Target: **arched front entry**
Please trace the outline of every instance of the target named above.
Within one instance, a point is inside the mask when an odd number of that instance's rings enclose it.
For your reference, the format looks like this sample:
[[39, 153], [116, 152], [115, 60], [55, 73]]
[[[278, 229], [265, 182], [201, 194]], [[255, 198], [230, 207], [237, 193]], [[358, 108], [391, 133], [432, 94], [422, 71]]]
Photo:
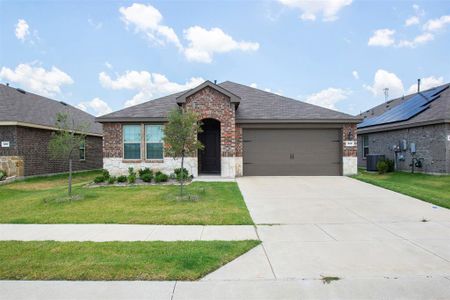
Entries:
[[198, 151], [198, 168], [199, 174], [221, 174], [221, 143], [220, 122], [214, 119], [209, 118], [201, 120], [203, 132], [199, 133], [198, 136], [199, 141], [204, 145], [204, 149]]

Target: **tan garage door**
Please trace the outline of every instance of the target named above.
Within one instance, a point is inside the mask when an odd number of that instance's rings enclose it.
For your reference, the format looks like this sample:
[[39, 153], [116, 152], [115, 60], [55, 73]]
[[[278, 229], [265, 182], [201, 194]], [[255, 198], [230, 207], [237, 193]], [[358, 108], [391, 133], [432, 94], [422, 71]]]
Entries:
[[341, 175], [341, 159], [340, 150], [341, 146], [339, 129], [243, 129], [243, 160], [244, 164], [243, 169], [244, 176], [303, 176], [326, 175]]

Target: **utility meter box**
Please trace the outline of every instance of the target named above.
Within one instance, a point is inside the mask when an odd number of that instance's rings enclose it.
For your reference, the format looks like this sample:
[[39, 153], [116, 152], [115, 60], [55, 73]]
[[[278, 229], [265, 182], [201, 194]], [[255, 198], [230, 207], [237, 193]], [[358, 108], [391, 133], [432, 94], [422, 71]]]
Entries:
[[411, 143], [410, 146], [410, 152], [413, 154], [417, 153], [416, 152], [416, 144], [415, 143]]
[[400, 148], [402, 151], [406, 151], [407, 149], [407, 141], [404, 139], [400, 141]]

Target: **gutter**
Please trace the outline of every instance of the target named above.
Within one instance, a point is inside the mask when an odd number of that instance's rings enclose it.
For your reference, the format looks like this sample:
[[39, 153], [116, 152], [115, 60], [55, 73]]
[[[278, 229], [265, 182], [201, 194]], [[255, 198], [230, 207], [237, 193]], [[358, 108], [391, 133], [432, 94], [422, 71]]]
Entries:
[[[55, 131], [58, 131], [59, 129], [55, 127], [48, 126], [35, 124], [31, 123], [22, 122], [14, 121], [0, 121], [0, 126], [17, 126], [33, 128], [40, 129]], [[92, 136], [103, 137], [103, 134], [91, 133], [90, 132], [86, 133], [85, 132], [75, 131], [75, 133], [89, 135], [87, 136]]]
[[[309, 124], [314, 123], [318, 124], [323, 123], [337, 124], [348, 123], [360, 123], [362, 120], [362, 118], [357, 118], [351, 119], [352, 118], [348, 119], [236, 119], [236, 124], [290, 124], [307, 123]], [[158, 118], [142, 117], [138, 118], [128, 117], [122, 117], [110, 118], [107, 117], [103, 118], [96, 118], [95, 121], [101, 123], [106, 123], [111, 122], [115, 123], [120, 122], [126, 123], [141, 122], [167, 122], [167, 118]]]
[[158, 118], [146, 117], [139, 117], [135, 118], [131, 117], [100, 117], [95, 119], [96, 122], [100, 123], [119, 122], [133, 123], [134, 122], [167, 122], [167, 118], [157, 117]]

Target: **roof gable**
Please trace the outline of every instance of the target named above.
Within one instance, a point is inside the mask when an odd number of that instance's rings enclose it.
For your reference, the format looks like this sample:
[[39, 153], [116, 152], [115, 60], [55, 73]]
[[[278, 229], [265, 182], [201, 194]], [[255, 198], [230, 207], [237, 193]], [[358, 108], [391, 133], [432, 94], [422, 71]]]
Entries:
[[186, 102], [186, 99], [190, 96], [207, 87], [209, 87], [223, 94], [228, 97], [229, 97], [231, 103], [234, 103], [239, 104], [241, 99], [240, 97], [236, 95], [224, 88], [219, 85], [215, 84], [210, 81], [205, 81], [205, 82], [194, 88], [185, 92], [177, 97], [176, 98], [177, 102], [179, 105]]

